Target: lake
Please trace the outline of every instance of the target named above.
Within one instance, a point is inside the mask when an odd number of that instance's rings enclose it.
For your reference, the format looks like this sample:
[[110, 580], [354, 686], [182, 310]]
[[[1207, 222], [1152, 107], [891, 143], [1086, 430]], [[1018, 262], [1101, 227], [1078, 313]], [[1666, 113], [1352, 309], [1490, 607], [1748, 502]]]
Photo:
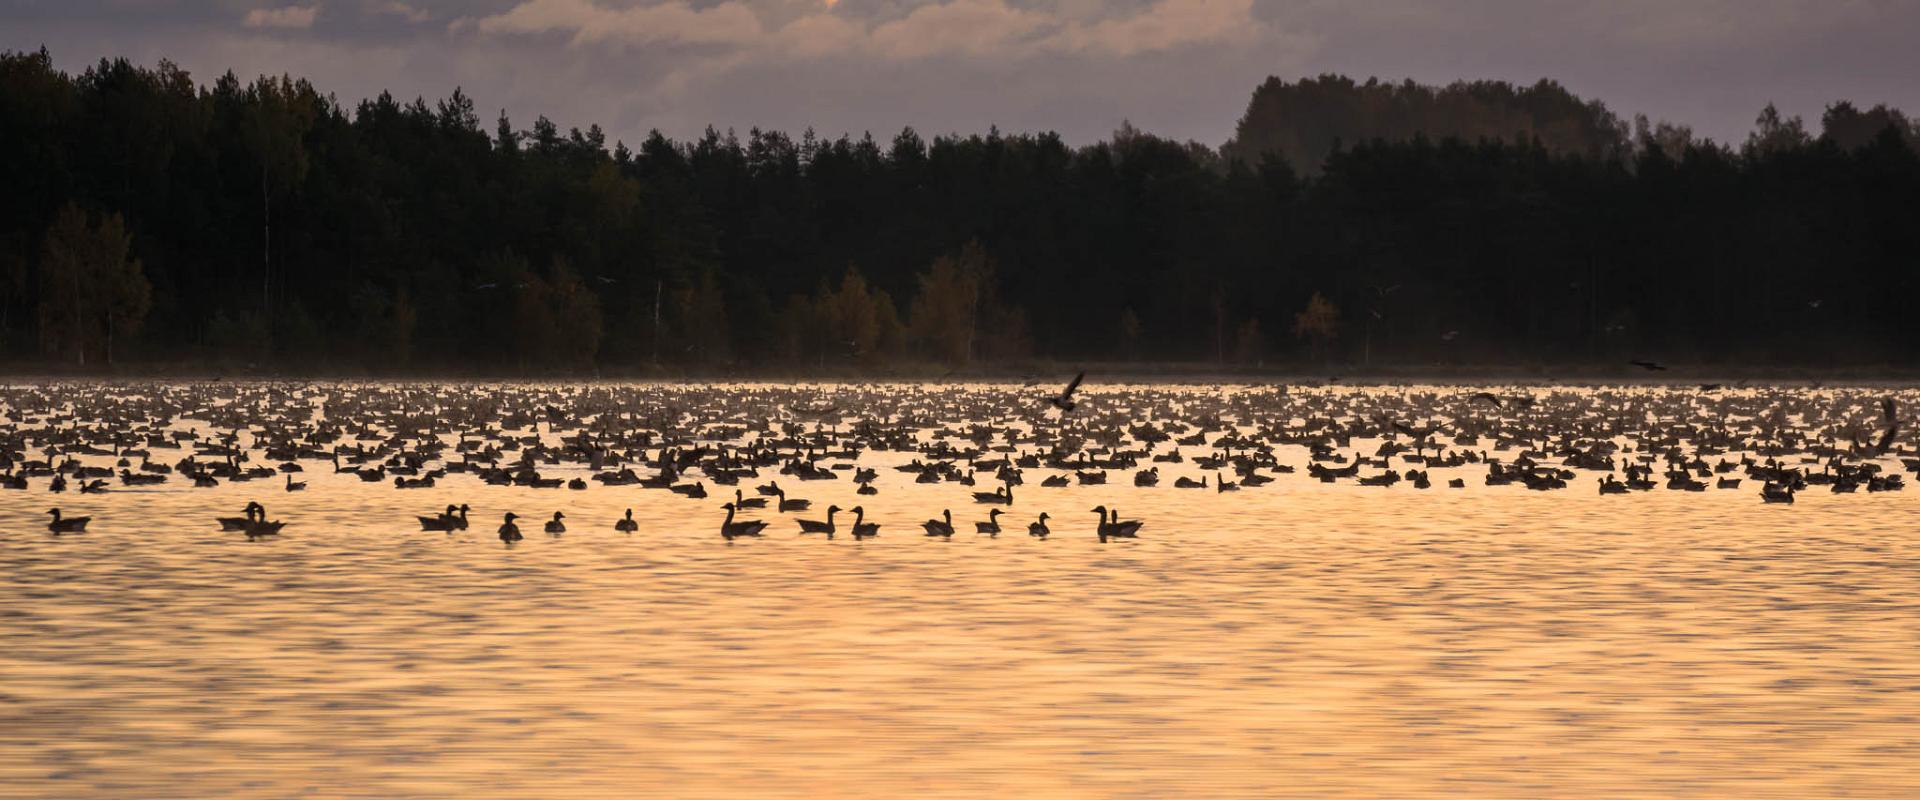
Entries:
[[[1381, 421], [1447, 428], [1438, 448], [1515, 462], [1535, 433], [1642, 445], [1612, 454], [1622, 462], [1685, 427], [1682, 449], [1712, 462], [1773, 457], [1815, 474], [1832, 459], [1900, 473], [1912, 451], [1863, 450], [1840, 433], [1875, 424], [1883, 388], [1215, 387], [1089, 385], [1066, 423], [1044, 401], [1058, 387], [894, 385], [17, 384], [0, 392], [16, 459], [114, 466], [113, 438], [170, 466], [230, 430], [249, 467], [274, 467], [259, 439], [311, 440], [316, 448], [433, 452], [394, 434], [415, 429], [447, 445], [427, 465], [457, 461], [461, 439], [560, 444], [584, 429], [639, 455], [787, 440], [786, 458], [812, 444], [821, 464], [877, 469], [876, 494], [859, 495], [847, 469], [834, 480], [800, 480], [769, 463], [738, 483], [745, 497], [773, 478], [812, 509], [742, 515], [772, 521], [764, 537], [727, 540], [718, 531], [733, 490], [690, 468], [709, 498], [596, 482], [583, 491], [494, 484], [457, 470], [418, 490], [365, 480], [318, 457], [295, 458], [305, 491], [286, 493], [281, 476], [195, 488], [177, 470], [161, 485], [51, 494], [42, 475], [0, 501], [0, 797], [1174, 797], [1913, 796], [1920, 793], [1920, 506], [1911, 492], [1802, 490], [1794, 504], [1764, 504], [1751, 477], [1739, 488], [1601, 495], [1587, 466], [1561, 491], [1485, 485], [1486, 462], [1430, 467], [1433, 489], [1311, 479], [1309, 438], [1324, 437], [1344, 459], [1410, 440]], [[832, 458], [835, 443], [900, 440], [970, 449], [969, 424], [1016, 433], [1006, 452], [980, 447], [972, 461], [1074, 447], [1097, 463], [1141, 446], [1147, 422], [1178, 437], [1212, 431], [1180, 461], [1107, 468], [1108, 485], [1041, 486], [1060, 466], [1027, 467], [996, 538], [972, 533], [996, 480], [922, 482], [892, 467], [943, 460], [928, 450], [862, 447], [856, 458]], [[1227, 492], [1173, 488], [1174, 479], [1236, 475], [1195, 465], [1224, 431], [1268, 447], [1270, 484]], [[824, 519], [825, 506], [863, 506], [879, 537], [800, 535], [793, 518]], [[286, 531], [254, 542], [215, 523], [257, 499]], [[1094, 506], [1146, 521], [1137, 538], [1098, 541]], [[464, 502], [472, 507], [468, 531], [423, 533], [415, 519]], [[51, 507], [94, 518], [84, 533], [49, 533]], [[563, 457], [537, 471], [566, 479], [594, 475], [593, 465]], [[495, 533], [505, 511], [518, 512], [526, 540], [505, 547]], [[920, 523], [949, 508], [959, 534], [926, 537]], [[1161, 466], [1159, 486], [1134, 487], [1133, 472]], [[1051, 537], [1026, 535], [1040, 511], [1049, 512]], [[566, 514], [564, 535], [540, 530], [555, 510]], [[143, 446], [192, 431], [179, 450]], [[611, 529], [631, 507], [638, 532]], [[1738, 448], [1762, 438], [1772, 456]]]

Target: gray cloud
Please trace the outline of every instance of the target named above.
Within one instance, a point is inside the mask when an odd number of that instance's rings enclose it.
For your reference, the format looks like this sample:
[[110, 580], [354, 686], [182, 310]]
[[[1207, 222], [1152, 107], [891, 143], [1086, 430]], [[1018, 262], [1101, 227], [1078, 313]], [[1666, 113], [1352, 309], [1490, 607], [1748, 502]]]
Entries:
[[63, 68], [79, 69], [103, 55], [124, 55], [149, 63], [167, 56], [206, 80], [224, 71], [304, 75], [349, 103], [389, 88], [399, 96], [441, 97], [458, 84], [487, 108], [506, 108], [522, 126], [541, 113], [569, 126], [600, 122], [613, 135], [633, 141], [652, 127], [683, 137], [707, 125], [888, 134], [909, 123], [926, 132], [1053, 129], [1080, 143], [1102, 137], [1126, 119], [1148, 130], [1217, 144], [1228, 136], [1254, 85], [1270, 73], [1292, 78], [1329, 71], [1436, 82], [1485, 77], [1527, 82], [1550, 76], [1626, 115], [1638, 112], [1685, 123], [1724, 141], [1741, 138], [1766, 102], [1815, 118], [1829, 101], [1887, 102], [1920, 111], [1920, 3], [1904, 0], [1460, 0], [1444, 3], [1403, 0], [736, 0], [126, 0], [0, 0], [0, 48], [50, 47]]

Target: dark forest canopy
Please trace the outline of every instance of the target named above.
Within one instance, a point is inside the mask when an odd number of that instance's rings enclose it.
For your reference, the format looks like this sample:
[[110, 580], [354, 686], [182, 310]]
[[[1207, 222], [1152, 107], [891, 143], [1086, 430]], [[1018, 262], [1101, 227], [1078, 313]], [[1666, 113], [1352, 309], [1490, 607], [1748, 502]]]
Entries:
[[1362, 83], [1341, 75], [1325, 75], [1290, 83], [1273, 76], [1257, 88], [1224, 153], [1229, 157], [1253, 161], [1265, 153], [1276, 153], [1311, 173], [1341, 145], [1380, 140], [1404, 142], [1423, 135], [1430, 139], [1531, 141], [1553, 153], [1605, 158], [1625, 153], [1629, 146], [1629, 127], [1598, 101], [1584, 101], [1548, 79], [1526, 88], [1499, 81], [1459, 82], [1442, 88], [1412, 82], [1390, 83], [1372, 79]]
[[69, 77], [43, 52], [0, 56], [0, 345], [12, 359], [64, 363], [213, 361], [324, 369], [528, 371], [836, 367], [1056, 359], [1419, 365], [1540, 361], [1615, 363], [1630, 355], [1729, 363], [1877, 363], [1920, 355], [1914, 303], [1920, 254], [1920, 167], [1913, 124], [1896, 110], [1833, 104], [1815, 133], [1767, 108], [1746, 144], [1721, 147], [1672, 124], [1623, 126], [1612, 114], [1553, 85], [1460, 84], [1442, 89], [1325, 79], [1262, 85], [1235, 140], [1220, 152], [1123, 127], [1111, 140], [1074, 148], [1052, 134], [850, 137], [712, 131], [683, 143], [655, 134], [632, 146], [546, 120], [486, 123], [463, 91], [434, 103], [381, 96], [349, 108], [300, 79], [223, 77], [205, 86], [167, 62], [151, 69], [112, 59]]

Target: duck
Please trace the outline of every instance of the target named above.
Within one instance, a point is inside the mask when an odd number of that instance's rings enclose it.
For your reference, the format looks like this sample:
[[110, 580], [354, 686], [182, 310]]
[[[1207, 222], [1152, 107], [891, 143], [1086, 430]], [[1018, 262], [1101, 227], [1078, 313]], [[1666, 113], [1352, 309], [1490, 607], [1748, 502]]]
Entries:
[[296, 482], [292, 478], [291, 474], [286, 474], [285, 491], [290, 493], [293, 492], [304, 491], [307, 487], [307, 482], [301, 481]]
[[735, 491], [736, 497], [735, 504], [738, 509], [756, 509], [765, 508], [767, 504], [767, 500], [763, 497], [749, 498], [744, 498], [742, 490], [736, 489]]
[[49, 509], [46, 513], [53, 517], [48, 525], [49, 531], [56, 534], [84, 532], [92, 517], [79, 517], [63, 518], [61, 510], [57, 507]]
[[549, 534], [556, 535], [566, 532], [566, 528], [563, 522], [564, 515], [561, 511], [556, 511], [551, 519], [544, 526], [544, 531]]
[[735, 517], [736, 508], [731, 502], [722, 506], [727, 512], [727, 516], [722, 525], [721, 532], [724, 539], [731, 540], [738, 537], [756, 537], [760, 536], [769, 523], [763, 520], [747, 520], [736, 522]]
[[1038, 517], [1035, 522], [1030, 523], [1028, 531], [1030, 536], [1043, 539], [1050, 535], [1050, 531], [1047, 525], [1047, 521], [1049, 517], [1048, 513], [1042, 512]]
[[1003, 513], [1002, 509], [994, 508], [989, 510], [989, 520], [985, 522], [976, 522], [976, 534], [987, 534], [997, 538], [998, 533], [1001, 531], [1001, 527], [997, 520], [998, 516]]
[[510, 544], [521, 541], [524, 537], [515, 522], [518, 516], [510, 511], [504, 514], [504, 523], [498, 530], [498, 534], [501, 541]]
[[943, 510], [943, 519], [929, 519], [921, 524], [926, 531], [926, 535], [945, 538], [949, 538], [955, 533], [951, 520], [951, 510]]
[[617, 532], [632, 533], [637, 531], [637, 523], [633, 517], [633, 510], [629, 508], [625, 510], [625, 516], [621, 519], [616, 521], [613, 527]]
[[834, 516], [840, 509], [835, 505], [830, 505], [827, 510], [827, 518], [825, 522], [802, 519], [796, 520], [802, 533], [825, 533], [830, 540], [835, 532]]

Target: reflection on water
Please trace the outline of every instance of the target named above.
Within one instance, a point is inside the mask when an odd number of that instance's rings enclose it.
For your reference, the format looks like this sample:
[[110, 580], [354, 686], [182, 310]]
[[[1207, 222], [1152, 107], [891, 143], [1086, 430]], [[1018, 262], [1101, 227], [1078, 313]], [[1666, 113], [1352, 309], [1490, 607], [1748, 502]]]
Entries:
[[[575, 492], [487, 486], [458, 475], [429, 490], [397, 491], [314, 466], [301, 496], [262, 483], [196, 490], [174, 485], [59, 500], [72, 513], [96, 516], [92, 532], [55, 538], [44, 530], [45, 490], [0, 494], [0, 797], [186, 797], [399, 796], [945, 797], [1420, 796], [1913, 796], [1920, 791], [1920, 614], [1915, 607], [1920, 519], [1908, 494], [1807, 495], [1792, 507], [1764, 505], [1747, 492], [1651, 492], [1627, 498], [1478, 485], [1458, 491], [1323, 485], [1298, 476], [1231, 495], [1115, 485], [1044, 489], [1032, 473], [1005, 521], [1011, 531], [1049, 510], [1055, 536], [923, 538], [916, 524], [950, 506], [963, 531], [986, 515], [961, 486], [920, 484], [883, 468], [879, 496], [859, 497], [846, 479], [796, 486], [816, 507], [864, 505], [883, 529], [877, 541], [800, 537], [781, 514], [765, 539], [724, 543], [717, 534], [720, 496], [697, 502], [631, 486]], [[290, 523], [286, 537], [252, 544], [212, 523], [255, 498]], [[1089, 509], [1104, 502], [1148, 523], [1139, 540], [1097, 545]], [[474, 506], [472, 532], [420, 533], [412, 518], [451, 503]], [[518, 548], [502, 548], [492, 531], [504, 509], [534, 521]], [[556, 539], [538, 531], [553, 510], [566, 510], [573, 529]], [[628, 506], [643, 523], [630, 537], [610, 528]], [[861, 465], [905, 463], [898, 453], [868, 453]], [[1283, 461], [1305, 466], [1305, 449], [1283, 448]]]

